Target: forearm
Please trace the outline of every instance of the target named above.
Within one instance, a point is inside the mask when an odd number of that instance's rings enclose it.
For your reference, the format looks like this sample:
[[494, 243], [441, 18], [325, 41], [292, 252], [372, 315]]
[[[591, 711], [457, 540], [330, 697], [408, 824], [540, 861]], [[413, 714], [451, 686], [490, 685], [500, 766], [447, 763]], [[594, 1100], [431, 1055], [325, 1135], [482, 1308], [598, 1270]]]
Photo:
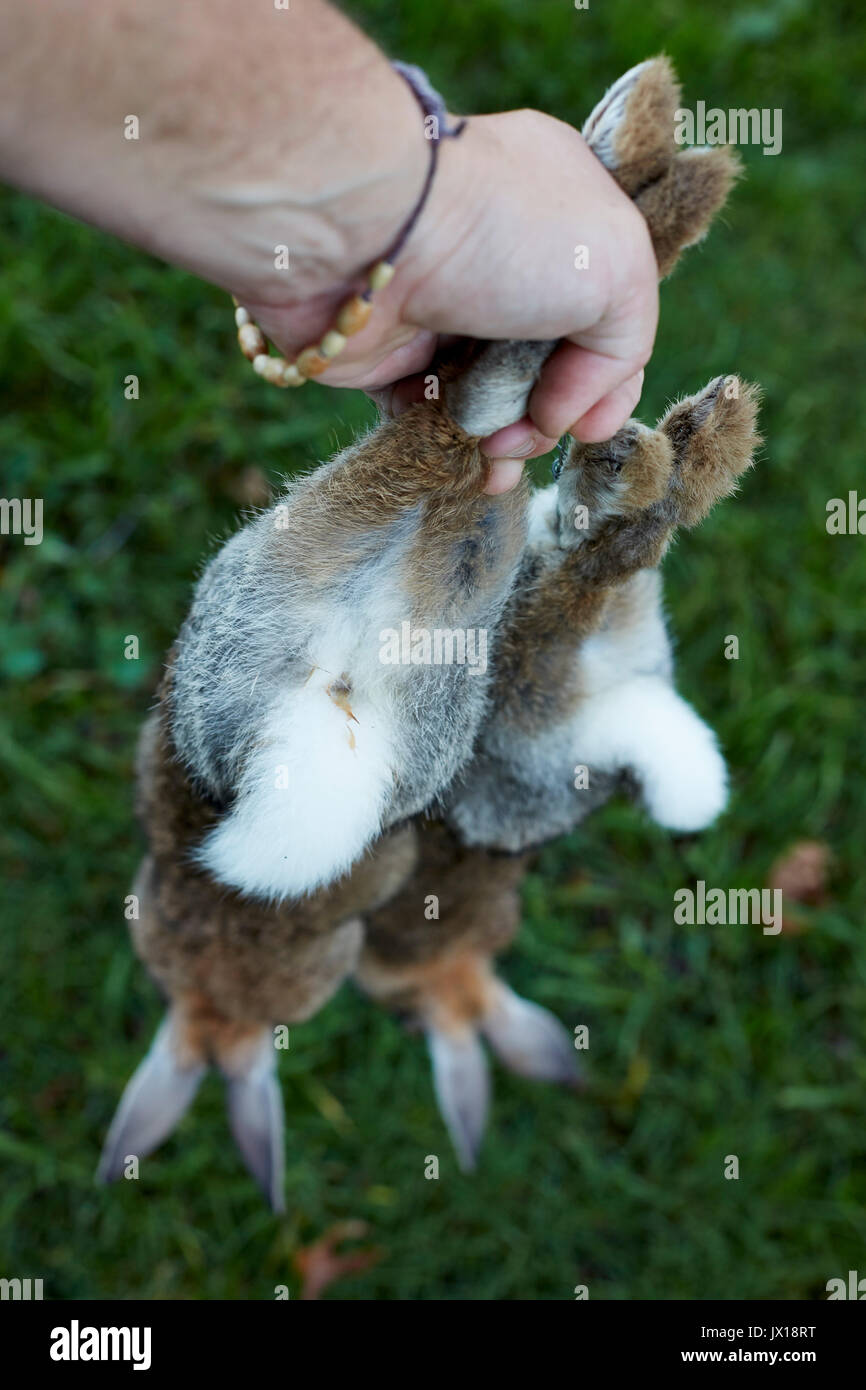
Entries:
[[[44, 0], [0, 0], [0, 178], [229, 290], [288, 361], [328, 331], [343, 300], [362, 286], [362, 273], [387, 251], [416, 208], [432, 161], [415, 96], [376, 46], [325, 0], [288, 0], [288, 10], [263, 0]], [[509, 340], [561, 339], [530, 399], [529, 416], [498, 431], [484, 443], [489, 456], [504, 462], [487, 486], [494, 493], [513, 487], [524, 458], [544, 452], [569, 428], [586, 440], [606, 439], [627, 419], [639, 396], [657, 320], [656, 257], [644, 217], [580, 134], [555, 119], [530, 110], [471, 118], [460, 139], [448, 141], [425, 202], [400, 253], [398, 273], [376, 298], [376, 311], [322, 375], [324, 384], [373, 390], [399, 384], [385, 408], [397, 411], [428, 389], [422, 379], [444, 335]], [[696, 204], [682, 225], [694, 241], [707, 223], [731, 176], [716, 171], [715, 181], [652, 181]], [[680, 100], [666, 64], [642, 64], [621, 80], [661, 110]], [[659, 130], [638, 142], [648, 161], [671, 160], [667, 119], [658, 115]], [[611, 109], [640, 121], [647, 102], [630, 98]], [[708, 161], [681, 158], [681, 172], [706, 170]]]
[[[338, 288], [381, 253], [408, 214], [423, 182], [428, 154], [419, 112], [409, 91], [373, 43], [323, 0], [292, 0], [289, 11], [228, 0], [92, 0], [41, 0], [36, 4], [0, 0], [5, 56], [0, 59], [0, 177], [175, 264], [181, 265], [251, 301], [284, 303]], [[275, 268], [275, 247], [288, 246], [289, 270]], [[128, 138], [130, 115], [138, 121], [138, 139]]]

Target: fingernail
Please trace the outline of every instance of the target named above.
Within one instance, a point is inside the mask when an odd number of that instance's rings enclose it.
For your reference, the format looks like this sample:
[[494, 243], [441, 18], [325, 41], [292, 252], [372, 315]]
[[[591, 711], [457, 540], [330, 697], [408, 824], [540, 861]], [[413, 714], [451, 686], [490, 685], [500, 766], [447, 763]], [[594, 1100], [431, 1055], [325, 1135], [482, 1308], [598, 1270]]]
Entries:
[[497, 454], [498, 457], [510, 459], [525, 459], [536, 447], [538, 440], [536, 434], [532, 434], [522, 443], [516, 444], [501, 454]]

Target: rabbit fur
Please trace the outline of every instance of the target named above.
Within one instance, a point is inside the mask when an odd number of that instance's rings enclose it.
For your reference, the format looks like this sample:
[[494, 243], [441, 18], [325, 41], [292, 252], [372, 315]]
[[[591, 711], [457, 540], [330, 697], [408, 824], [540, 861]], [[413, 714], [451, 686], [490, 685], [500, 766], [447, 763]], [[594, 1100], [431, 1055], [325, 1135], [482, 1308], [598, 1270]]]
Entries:
[[[482, 1038], [508, 1067], [529, 1076], [573, 1084], [577, 1078], [572, 1040], [550, 1013], [512, 993], [491, 966], [519, 928], [519, 888], [534, 846], [568, 831], [619, 787], [638, 793], [655, 820], [679, 832], [707, 826], [726, 804], [726, 771], [713, 734], [675, 690], [658, 567], [677, 526], [695, 526], [750, 465], [756, 442], [756, 389], [724, 376], [672, 407], [653, 430], [632, 419], [606, 444], [570, 444], [551, 487], [487, 496], [479, 438], [520, 418], [553, 342], [476, 344], [438, 365], [442, 395], [379, 425], [287, 491], [225, 544], [206, 568], [168, 661], [156, 708], [143, 729], [138, 762], [138, 807], [149, 845], [135, 885], [141, 915], [131, 925], [134, 945], [170, 1003], [152, 1048], [125, 1090], [103, 1150], [99, 1176], [108, 1182], [157, 1146], [177, 1124], [209, 1064], [225, 1075], [230, 1124], [245, 1161], [275, 1209], [282, 1209], [283, 1137], [273, 1028], [311, 1017], [347, 978], [425, 1030], [437, 1096], [462, 1167], [473, 1166], [483, 1133], [490, 1087]], [[613, 85], [584, 128], [590, 146], [645, 215], [662, 277], [681, 250], [702, 237], [737, 174], [727, 149], [683, 150], [673, 142], [678, 85], [667, 59], [651, 59]], [[430, 660], [423, 634], [439, 633], [452, 650], [460, 634], [485, 634], [485, 661]], [[426, 659], [383, 661], [383, 634], [407, 630]]]

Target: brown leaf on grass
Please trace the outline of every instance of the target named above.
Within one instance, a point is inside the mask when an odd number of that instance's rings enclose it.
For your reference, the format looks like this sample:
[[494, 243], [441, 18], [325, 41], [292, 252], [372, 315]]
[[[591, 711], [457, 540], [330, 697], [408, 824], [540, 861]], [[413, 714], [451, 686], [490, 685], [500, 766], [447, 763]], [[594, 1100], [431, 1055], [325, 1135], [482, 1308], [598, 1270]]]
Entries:
[[795, 910], [797, 903], [820, 907], [827, 899], [827, 879], [832, 856], [828, 845], [817, 841], [798, 841], [787, 850], [771, 866], [767, 881], [768, 888], [782, 891], [783, 930], [795, 935], [805, 928], [805, 918]]
[[79, 1077], [74, 1073], [61, 1073], [50, 1081], [32, 1097], [32, 1106], [41, 1113], [50, 1114], [62, 1110], [67, 1101], [80, 1088]]
[[300, 1299], [304, 1301], [317, 1300], [325, 1289], [340, 1279], [368, 1269], [382, 1257], [382, 1251], [375, 1248], [357, 1249], [341, 1254], [336, 1247], [344, 1241], [361, 1239], [368, 1231], [366, 1223], [359, 1221], [348, 1221], [334, 1225], [312, 1244], [297, 1251], [294, 1257], [294, 1265], [302, 1280]]

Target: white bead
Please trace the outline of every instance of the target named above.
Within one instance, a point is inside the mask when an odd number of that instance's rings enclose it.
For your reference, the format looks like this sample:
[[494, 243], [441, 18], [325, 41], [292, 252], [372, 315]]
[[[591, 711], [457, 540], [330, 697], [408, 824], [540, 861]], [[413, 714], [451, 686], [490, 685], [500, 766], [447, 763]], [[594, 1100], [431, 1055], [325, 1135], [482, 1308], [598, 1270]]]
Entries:
[[259, 328], [254, 323], [248, 323], [238, 328], [238, 338], [242, 351], [252, 360], [255, 356], [263, 353], [266, 346], [265, 339]]
[[300, 386], [304, 384], [307, 379], [302, 375], [297, 367], [295, 363], [286, 363], [282, 373], [282, 380], [284, 385], [289, 386]]
[[247, 310], [239, 305], [235, 312], [235, 322], [237, 327], [239, 328], [250, 322], [250, 316]]
[[395, 267], [388, 262], [380, 261], [369, 270], [368, 283], [370, 287], [374, 292], [382, 289], [389, 284], [395, 273]]
[[322, 355], [328, 358], [336, 357], [345, 347], [347, 340], [346, 336], [336, 330], [332, 329], [325, 334], [320, 343], [319, 348]]
[[265, 360], [266, 364], [262, 372], [264, 379], [270, 383], [282, 387], [288, 383], [284, 380], [283, 374], [287, 364], [284, 358], [277, 356], [267, 356]]

